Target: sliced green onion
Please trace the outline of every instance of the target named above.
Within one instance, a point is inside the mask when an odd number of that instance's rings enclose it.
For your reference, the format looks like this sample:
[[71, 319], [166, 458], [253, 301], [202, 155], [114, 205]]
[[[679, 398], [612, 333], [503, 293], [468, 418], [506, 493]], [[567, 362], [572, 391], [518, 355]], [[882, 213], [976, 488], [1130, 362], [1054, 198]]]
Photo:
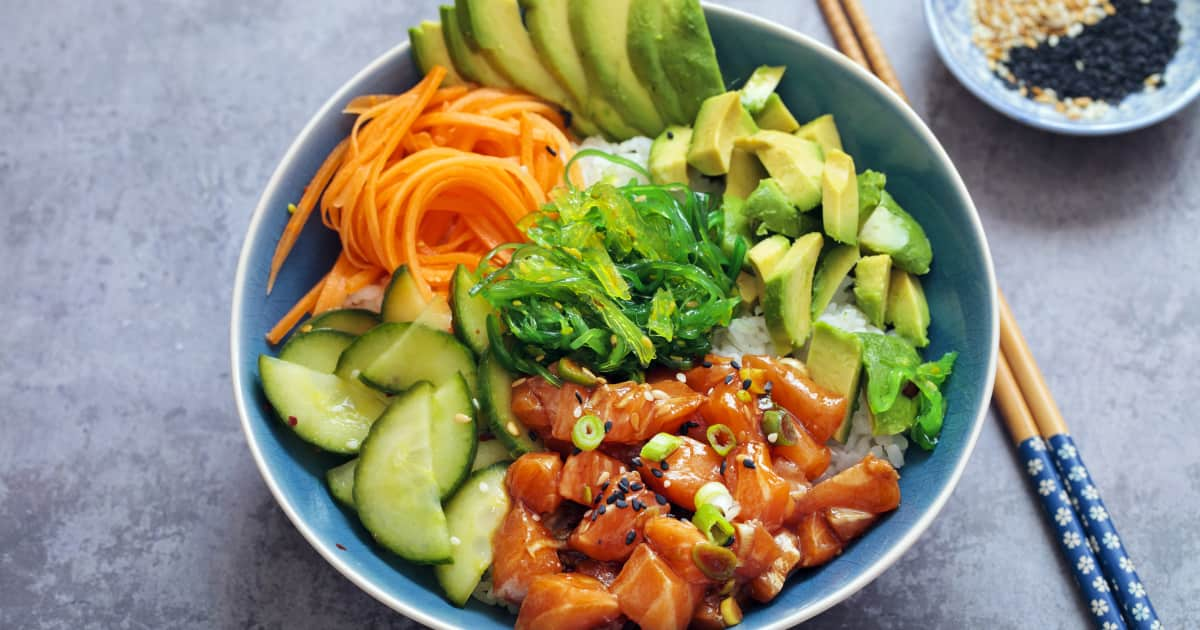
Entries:
[[726, 486], [719, 482], [707, 482], [694, 494], [694, 501], [697, 508], [706, 505], [712, 505], [721, 511], [722, 515], [727, 514], [734, 504], [733, 498]]
[[793, 445], [799, 441], [800, 437], [799, 433], [800, 429], [795, 417], [785, 409], [774, 408], [764, 412], [762, 419], [762, 428], [769, 442], [776, 445], [787, 446]]
[[734, 433], [727, 425], [721, 424], [714, 424], [709, 426], [706, 433], [709, 444], [718, 455], [723, 456], [727, 455], [733, 448], [737, 446], [738, 442]]
[[562, 357], [558, 362], [558, 373], [564, 380], [587, 387], [593, 387], [599, 384], [599, 378], [592, 372], [575, 361], [566, 357]]
[[711, 542], [721, 545], [731, 539], [735, 530], [731, 523], [723, 515], [720, 509], [710, 503], [698, 507], [692, 518], [693, 524], [705, 534]]
[[720, 605], [720, 610], [723, 621], [726, 627], [732, 626], [740, 624], [743, 618], [743, 614], [739, 605], [734, 597], [730, 596], [725, 598]]
[[716, 593], [721, 596], [726, 596], [731, 594], [736, 586], [736, 580], [730, 579], [723, 584], [721, 588]]
[[718, 583], [727, 581], [733, 577], [738, 562], [735, 554], [728, 548], [708, 542], [700, 542], [693, 545], [692, 550], [692, 559], [696, 566], [709, 578]]
[[590, 451], [598, 447], [603, 440], [605, 432], [603, 422], [595, 414], [587, 414], [578, 419], [572, 430], [572, 442], [579, 450]]
[[681, 439], [677, 436], [660, 432], [651, 438], [641, 449], [640, 454], [642, 459], [658, 462], [663, 460], [681, 446]]

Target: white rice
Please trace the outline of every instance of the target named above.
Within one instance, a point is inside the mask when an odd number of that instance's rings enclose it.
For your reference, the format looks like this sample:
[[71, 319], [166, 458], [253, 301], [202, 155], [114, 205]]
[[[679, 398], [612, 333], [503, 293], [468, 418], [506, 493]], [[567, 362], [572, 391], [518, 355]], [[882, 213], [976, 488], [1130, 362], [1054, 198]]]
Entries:
[[[603, 180], [616, 185], [624, 185], [632, 178], [643, 184], [649, 183], [644, 176], [633, 170], [605, 159], [596, 157], [583, 157], [577, 160], [585, 188]], [[650, 138], [638, 136], [619, 143], [609, 142], [600, 137], [589, 137], [579, 145], [577, 149], [597, 149], [629, 160], [641, 166], [646, 167], [652, 142]]]

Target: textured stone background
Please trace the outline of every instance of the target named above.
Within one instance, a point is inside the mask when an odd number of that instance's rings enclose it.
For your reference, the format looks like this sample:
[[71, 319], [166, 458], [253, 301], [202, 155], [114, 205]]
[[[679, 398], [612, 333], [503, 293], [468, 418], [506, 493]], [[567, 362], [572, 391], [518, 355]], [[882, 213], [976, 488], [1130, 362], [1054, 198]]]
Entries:
[[[0, 2], [0, 279], [0, 626], [6, 628], [406, 627], [406, 621], [357, 590], [311, 550], [275, 505], [244, 444], [230, 394], [227, 322], [236, 255], [258, 193], [293, 135], [336, 87], [437, 9], [434, 3], [367, 0], [100, 2]], [[983, 215], [1002, 284], [1089, 461], [1164, 621], [1175, 628], [1200, 627], [1200, 464], [1194, 400], [1200, 355], [1200, 257], [1195, 244], [1200, 228], [1200, 106], [1138, 134], [1085, 141], [1028, 130], [994, 113], [958, 86], [935, 56], [916, 2], [874, 1], [868, 7], [914, 103], [955, 159]], [[989, 422], [960, 486], [936, 524], [904, 558], [866, 589], [808, 625], [815, 628], [1083, 628], [1086, 618], [998, 423]], [[729, 2], [827, 40], [814, 2]]]

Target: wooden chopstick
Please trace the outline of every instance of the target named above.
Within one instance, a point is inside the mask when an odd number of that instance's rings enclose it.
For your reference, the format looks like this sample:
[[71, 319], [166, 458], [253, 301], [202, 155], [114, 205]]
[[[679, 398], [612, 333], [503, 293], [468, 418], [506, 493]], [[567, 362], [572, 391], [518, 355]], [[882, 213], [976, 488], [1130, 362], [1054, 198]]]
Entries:
[[[1152, 630], [1162, 627], [1085, 466], [1067, 430], [1065, 422], [1003, 294], [998, 289], [1001, 343], [994, 397], [1010, 433], [1026, 463], [1026, 468], [1047, 513], [1060, 530], [1060, 549], [1073, 564], [1074, 575], [1091, 609], [1095, 626], [1105, 628], [1130, 626]], [[817, 0], [839, 48], [853, 60], [871, 70], [903, 99], [908, 100], [859, 0]]]

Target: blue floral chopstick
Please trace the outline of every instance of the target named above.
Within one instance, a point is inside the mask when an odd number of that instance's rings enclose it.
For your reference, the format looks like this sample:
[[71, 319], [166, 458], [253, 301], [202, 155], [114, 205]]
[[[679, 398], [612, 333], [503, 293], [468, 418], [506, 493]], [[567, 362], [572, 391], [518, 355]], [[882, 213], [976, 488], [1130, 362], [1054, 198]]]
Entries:
[[1062, 433], [1048, 437], [1047, 441], [1056, 467], [1082, 523], [1089, 547], [1094, 552], [1130, 627], [1142, 630], [1161, 630], [1164, 626], [1158, 618], [1153, 606], [1094, 483], [1070, 435]]
[[1109, 584], [1101, 570], [1101, 566], [1092, 547], [1085, 542], [1086, 533], [1072, 505], [1071, 497], [1056, 470], [1055, 464], [1042, 438], [1035, 435], [1019, 443], [1018, 450], [1035, 491], [1046, 514], [1054, 525], [1060, 551], [1071, 566], [1074, 578], [1084, 598], [1096, 628], [1103, 630], [1119, 630], [1127, 627], [1123, 620]]

